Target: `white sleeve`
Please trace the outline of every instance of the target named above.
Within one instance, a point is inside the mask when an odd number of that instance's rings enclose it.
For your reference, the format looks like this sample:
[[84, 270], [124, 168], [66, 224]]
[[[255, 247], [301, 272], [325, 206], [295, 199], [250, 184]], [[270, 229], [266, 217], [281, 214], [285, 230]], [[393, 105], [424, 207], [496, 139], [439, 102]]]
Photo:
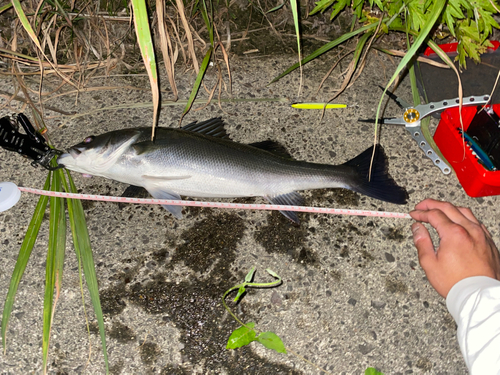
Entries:
[[484, 276], [477, 276], [462, 280], [453, 286], [446, 299], [447, 307], [457, 324], [457, 338], [468, 369], [472, 375], [500, 374], [500, 281]]

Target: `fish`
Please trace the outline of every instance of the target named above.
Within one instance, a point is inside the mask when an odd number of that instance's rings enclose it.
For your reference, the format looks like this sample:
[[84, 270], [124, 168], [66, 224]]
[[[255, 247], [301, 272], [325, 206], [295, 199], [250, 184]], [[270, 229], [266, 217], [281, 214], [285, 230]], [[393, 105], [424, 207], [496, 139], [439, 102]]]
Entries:
[[[151, 128], [143, 127], [115, 130], [96, 136], [85, 137], [84, 141], [70, 148], [56, 159], [58, 164], [68, 169], [86, 175], [99, 176], [146, 189], [153, 197], [159, 199], [180, 200], [182, 195], [197, 198], [219, 198], [264, 197], [274, 205], [304, 205], [304, 200], [298, 191], [328, 188], [345, 188], [376, 199], [397, 204], [405, 204], [408, 197], [406, 190], [397, 184], [388, 173], [388, 160], [381, 145], [375, 145], [375, 157], [370, 175], [370, 168], [373, 151], [373, 146], [351, 160], [339, 165], [321, 164], [296, 160], [278, 143], [270, 140], [248, 144], [239, 143], [230, 139], [224, 127], [224, 121], [219, 117], [201, 122], [193, 122], [181, 128], [157, 127], [155, 139], [151, 141]], [[162, 205], [177, 218], [182, 218], [182, 206]], [[300, 222], [296, 212], [282, 210], [282, 214], [296, 224]]]

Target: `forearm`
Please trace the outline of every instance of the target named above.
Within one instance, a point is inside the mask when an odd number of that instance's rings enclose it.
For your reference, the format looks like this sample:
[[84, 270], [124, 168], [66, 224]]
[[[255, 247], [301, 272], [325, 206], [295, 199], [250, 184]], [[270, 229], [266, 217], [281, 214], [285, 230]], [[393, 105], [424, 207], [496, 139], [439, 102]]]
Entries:
[[466, 278], [453, 286], [447, 297], [447, 307], [457, 323], [457, 338], [467, 366], [472, 374], [500, 374], [500, 281], [487, 277], [479, 276]]

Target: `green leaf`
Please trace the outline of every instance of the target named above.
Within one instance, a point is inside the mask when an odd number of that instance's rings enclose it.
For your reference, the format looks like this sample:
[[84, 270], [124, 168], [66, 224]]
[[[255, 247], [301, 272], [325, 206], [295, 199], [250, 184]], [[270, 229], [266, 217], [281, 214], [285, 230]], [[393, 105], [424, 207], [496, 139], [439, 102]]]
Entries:
[[361, 19], [363, 10], [364, 0], [353, 0], [352, 7], [352, 8], [358, 19]]
[[0, 14], [9, 9], [13, 6], [12, 3], [8, 3], [0, 7]]
[[284, 1], [283, 3], [267, 11], [266, 13], [270, 13], [278, 10], [282, 8], [285, 4]]
[[210, 16], [207, 8], [206, 1], [207, 0], [203, 0], [203, 6], [201, 9], [202, 19], [203, 17], [206, 26], [209, 33], [210, 42], [212, 47], [214, 47], [214, 28], [213, 24], [214, 23], [209, 20], [212, 18], [213, 14], [212, 10], [213, 10], [212, 6], [212, 2], [210, 0]]
[[19, 0], [11, 0], [14, 8], [24, 28], [32, 40], [42, 52], [43, 52], [42, 48], [35, 33], [32, 28], [30, 23], [29, 22], [21, 5]]
[[[106, 345], [106, 341], [103, 316], [99, 295], [98, 284], [88, 231], [84, 213], [81, 201], [77, 199], [67, 199], [68, 211], [73, 238], [73, 242], [77, 258], [82, 261], [85, 278], [93, 306], [96, 318], [98, 323], [106, 369], [106, 373], [109, 373], [109, 366]], [[74, 193], [78, 192], [69, 172], [67, 173], [69, 184], [69, 189], [64, 179], [65, 190]]]
[[[49, 235], [49, 241], [46, 262], [46, 273], [45, 288], [43, 310], [43, 328], [42, 347], [43, 369], [44, 373], [46, 372], [51, 328], [54, 310], [54, 291], [56, 283], [56, 262], [58, 267], [62, 269], [60, 252], [62, 248], [62, 259], [64, 259], [65, 237], [66, 227], [60, 226], [63, 220], [62, 215], [65, 217], [64, 206], [64, 202], [63, 198], [54, 197], [50, 197]], [[51, 191], [61, 191], [61, 173], [58, 171], [53, 174], [52, 178]], [[64, 231], [64, 236], [59, 233]], [[59, 243], [62, 239], [64, 243]], [[60, 269], [59, 272], [63, 271]]]
[[421, 9], [422, 4], [418, 1], [414, 0], [408, 4], [408, 9], [412, 25], [412, 29], [418, 32], [425, 23], [426, 19], [426, 17], [422, 8]]
[[150, 28], [146, 4], [145, 0], [131, 0], [133, 11], [133, 19], [138, 42], [143, 60], [150, 82], [154, 107], [152, 130], [152, 135], [151, 139], [153, 140], [154, 136], [154, 131], [158, 116], [159, 100], [160, 96], [158, 84], [156, 60]]
[[267, 331], [269, 332], [263, 332], [255, 339], [267, 348], [270, 349], [277, 351], [279, 353], [287, 353], [286, 349], [282, 341], [279, 336], [278, 337], [275, 333]]
[[237, 302], [239, 299], [245, 292], [246, 291], [245, 286], [241, 286], [239, 289], [237, 294], [233, 301], [233, 302]]
[[361, 59], [362, 52], [367, 42], [373, 34], [374, 30], [371, 30], [367, 32], [362, 36], [359, 39], [354, 52], [353, 61], [354, 62], [353, 69], [353, 73], [357, 67], [360, 57]]
[[[390, 16], [392, 16], [401, 12], [401, 8], [403, 7], [403, 1], [401, 0], [397, 0], [395, 1], [389, 1], [386, 6], [387, 12]], [[401, 18], [399, 18], [398, 19], [401, 23]]]
[[[64, 199], [61, 198], [60, 204], [61, 208], [57, 219], [58, 233], [56, 252], [55, 266], [55, 270], [56, 296], [59, 296], [61, 290], [62, 284], [62, 279], [64, 264], [66, 244], [66, 238], [67, 228], [66, 215], [64, 203]], [[59, 175], [59, 179], [61, 182], [64, 177], [64, 173], [62, 169], [58, 169], [55, 173]], [[59, 191], [61, 191], [61, 184], [59, 184]]]
[[335, 0], [322, 0], [320, 1], [315, 3], [316, 5], [314, 9], [309, 13], [309, 15], [313, 15], [318, 12], [323, 12], [335, 2]]
[[345, 9], [345, 7], [351, 2], [348, 0], [340, 0], [342, 1], [338, 1], [333, 8], [330, 16], [330, 20], [333, 20], [341, 11]]
[[192, 90], [189, 98], [182, 115], [183, 116], [188, 112], [192, 105], [196, 97], [200, 87], [201, 83], [210, 61], [211, 55], [214, 48], [210, 47], [207, 52], [203, 60], [201, 65]]
[[[49, 196], [41, 196], [38, 201], [21, 246], [11, 279], [3, 310], [1, 331], [4, 353], [6, 350], [6, 336], [7, 328], [10, 317], [12, 311], [16, 293], [21, 279], [23, 275], [33, 248], [36, 241], [46, 208], [49, 200]], [[45, 190], [50, 189], [51, 173], [49, 172], [43, 188]]]
[[272, 276], [278, 279], [281, 279], [279, 275], [277, 273], [270, 269], [266, 269], [267, 272]]
[[233, 332], [228, 340], [226, 348], [229, 349], [235, 349], [247, 345], [253, 341], [255, 341], [256, 332], [253, 329], [256, 323], [251, 322], [246, 324], [246, 326], [242, 326], [234, 331]]
[[249, 283], [250, 282], [251, 282], [255, 272], [256, 267], [252, 267], [251, 269], [245, 277], [245, 282]]
[[[297, 43], [298, 58], [299, 62], [299, 66], [301, 65], [300, 62], [302, 58], [300, 40], [300, 28], [298, 4], [298, 0], [290, 0], [290, 4], [294, 21], [295, 30]], [[301, 87], [299, 85], [299, 94], [300, 92]], [[301, 80], [302, 82], [302, 77]]]
[[376, 370], [376, 369], [372, 367], [365, 369], [365, 375], [384, 375], [383, 373]]
[[380, 10], [383, 10], [384, 8], [383, 4], [381, 0], [374, 0], [374, 2]]

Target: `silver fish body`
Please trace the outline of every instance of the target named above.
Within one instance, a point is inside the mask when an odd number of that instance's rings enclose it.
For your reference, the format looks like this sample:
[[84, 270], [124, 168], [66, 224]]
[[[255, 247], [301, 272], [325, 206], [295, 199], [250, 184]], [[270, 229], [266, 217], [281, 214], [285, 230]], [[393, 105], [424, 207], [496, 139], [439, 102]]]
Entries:
[[[108, 178], [132, 185], [144, 187], [154, 198], [179, 199], [181, 195], [192, 197], [214, 197], [225, 198], [263, 196], [276, 204], [303, 205], [301, 196], [295, 191], [325, 188], [347, 188], [380, 199], [396, 203], [405, 203], [407, 194], [387, 174], [386, 159], [382, 149], [376, 153], [383, 156], [382, 163], [372, 173], [372, 179], [368, 183], [366, 159], [371, 159], [371, 148], [351, 161], [341, 165], [328, 165], [298, 161], [279, 153], [261, 148], [275, 145], [270, 142], [248, 145], [234, 142], [226, 138], [221, 119], [213, 119], [199, 124], [191, 124], [181, 129], [157, 128], [155, 142], [150, 141], [151, 128], [138, 128], [114, 131], [88, 138], [58, 158], [58, 163], [73, 171]], [[165, 206], [177, 217], [181, 217], [181, 208], [177, 206]], [[292, 220], [298, 222], [296, 215], [291, 212], [282, 212]]]

